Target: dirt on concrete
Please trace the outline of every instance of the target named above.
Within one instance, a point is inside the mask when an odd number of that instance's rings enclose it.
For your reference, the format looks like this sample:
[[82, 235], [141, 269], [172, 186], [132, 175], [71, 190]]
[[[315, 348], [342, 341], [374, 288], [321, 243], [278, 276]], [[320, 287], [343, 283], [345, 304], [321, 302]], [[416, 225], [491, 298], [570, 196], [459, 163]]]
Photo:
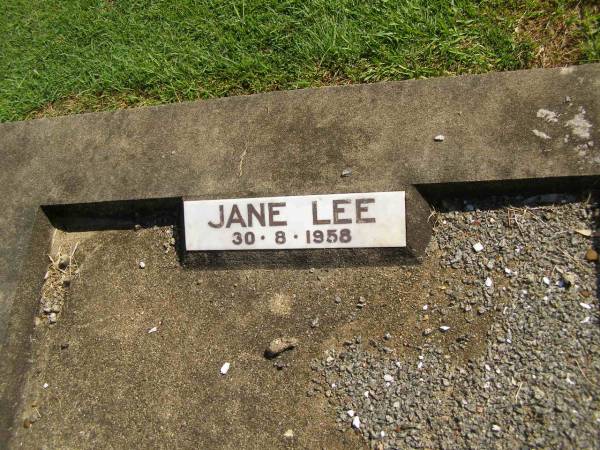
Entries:
[[[481, 353], [494, 314], [476, 316], [468, 323], [462, 314], [443, 310], [448, 300], [435, 249], [417, 265], [361, 266], [338, 268], [251, 268], [214, 270], [182, 265], [174, 246], [177, 230], [169, 226], [129, 230], [76, 233], [55, 232], [52, 254], [71, 254], [76, 271], [64, 270], [70, 282], [54, 325], [41, 307], [34, 336], [34, 349], [18, 419], [22, 422], [9, 445], [14, 448], [362, 448], [366, 445], [357, 431], [339, 431], [325, 398], [313, 392], [311, 361], [356, 335], [382, 342], [399, 357], [417, 354], [427, 328], [437, 329], [442, 323], [451, 323], [452, 331], [435, 337], [441, 346], [450, 345], [459, 334], [469, 333], [470, 341], [462, 350], [452, 352], [453, 359], [468, 359]], [[263, 355], [269, 342], [280, 337], [297, 338], [300, 344], [271, 360]], [[436, 311], [423, 311], [424, 304], [436, 305]], [[220, 373], [224, 363], [231, 363], [226, 375]], [[48, 277], [56, 283], [56, 274]]]

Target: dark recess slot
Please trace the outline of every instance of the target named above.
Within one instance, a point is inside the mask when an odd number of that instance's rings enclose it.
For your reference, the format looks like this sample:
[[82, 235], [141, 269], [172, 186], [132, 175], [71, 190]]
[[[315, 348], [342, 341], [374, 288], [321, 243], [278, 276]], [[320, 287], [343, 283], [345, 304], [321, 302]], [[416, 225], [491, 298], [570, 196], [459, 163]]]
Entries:
[[552, 203], [552, 194], [570, 194], [576, 196], [586, 195], [600, 189], [600, 176], [592, 176], [535, 178], [512, 180], [468, 182], [456, 182], [425, 184], [416, 184], [415, 187], [430, 205], [440, 212], [456, 208], [456, 200], [466, 199], [471, 200], [479, 200], [491, 197], [515, 197], [515, 200], [530, 198], [537, 205]]
[[69, 204], [51, 205], [42, 206], [43, 211], [54, 228], [69, 232], [129, 229], [137, 225], [148, 227], [156, 225], [177, 225], [181, 215], [181, 206], [182, 202], [180, 198], [161, 198], [157, 199], [146, 199]]

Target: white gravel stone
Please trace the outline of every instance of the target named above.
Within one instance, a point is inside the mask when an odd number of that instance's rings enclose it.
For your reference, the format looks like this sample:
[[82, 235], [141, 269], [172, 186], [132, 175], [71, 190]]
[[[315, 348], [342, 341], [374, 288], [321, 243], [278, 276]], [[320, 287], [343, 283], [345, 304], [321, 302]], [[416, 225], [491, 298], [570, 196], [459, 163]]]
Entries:
[[480, 242], [476, 242], [478, 243], [473, 244], [473, 247], [474, 251], [478, 253], [482, 251], [484, 248], [483, 244], [480, 243]]
[[226, 375], [228, 372], [230, 368], [230, 364], [229, 362], [225, 362], [222, 366], [220, 370], [220, 372], [222, 375]]
[[352, 421], [352, 427], [356, 429], [359, 429], [361, 426], [361, 422], [359, 417], [357, 416], [355, 416]]
[[294, 431], [291, 429], [287, 429], [289, 430], [286, 430], [284, 434], [283, 433], [284, 438], [290, 439], [294, 438]]
[[144, 269], [146, 266], [144, 261], [140, 261], [139, 263], [139, 267], [142, 269]]
[[441, 134], [439, 135], [437, 135], [434, 137], [434, 141], [437, 142], [443, 142], [445, 140], [445, 136]]

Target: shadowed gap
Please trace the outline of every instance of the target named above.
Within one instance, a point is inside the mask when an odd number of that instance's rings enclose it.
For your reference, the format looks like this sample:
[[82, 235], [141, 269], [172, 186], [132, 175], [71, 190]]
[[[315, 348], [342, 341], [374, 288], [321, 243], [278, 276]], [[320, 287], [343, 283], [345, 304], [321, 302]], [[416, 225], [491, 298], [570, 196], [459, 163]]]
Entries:
[[[185, 251], [182, 198], [144, 199], [53, 205], [44, 205], [42, 209], [52, 226], [67, 232], [133, 229], [136, 225], [145, 228], [155, 226], [174, 226], [177, 252], [180, 263], [185, 267], [191, 269], [216, 270], [256, 268], [276, 269], [286, 267], [302, 268], [319, 267], [347, 267], [371, 265], [414, 264], [419, 260], [406, 249], [389, 248], [321, 249], [189, 252]], [[556, 202], [560, 193], [562, 201], [575, 201], [583, 196], [596, 191], [600, 186], [600, 176], [537, 178], [516, 180], [467, 182], [456, 182], [414, 185], [432, 209], [440, 211], [464, 210], [465, 201], [487, 198], [496, 200], [489, 202], [490, 208], [500, 207], [512, 202], [535, 205], [551, 204]], [[572, 195], [565, 199], [564, 194]]]

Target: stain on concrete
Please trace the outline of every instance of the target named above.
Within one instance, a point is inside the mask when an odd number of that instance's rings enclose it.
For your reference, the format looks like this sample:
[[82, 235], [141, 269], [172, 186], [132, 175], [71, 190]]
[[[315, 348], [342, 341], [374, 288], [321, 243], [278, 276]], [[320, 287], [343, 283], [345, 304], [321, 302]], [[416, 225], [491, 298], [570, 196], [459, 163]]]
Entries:
[[554, 123], [558, 122], [558, 116], [556, 112], [541, 108], [537, 112], [536, 117], [541, 118], [547, 122], [552, 123]]
[[578, 113], [571, 119], [566, 122], [564, 126], [570, 127], [572, 133], [576, 136], [581, 139], [589, 139], [592, 126], [590, 122], [586, 120], [585, 116], [586, 112], [584, 108], [580, 106]]
[[551, 139], [551, 137], [545, 133], [536, 129], [532, 130], [532, 132], [538, 137], [546, 140]]

